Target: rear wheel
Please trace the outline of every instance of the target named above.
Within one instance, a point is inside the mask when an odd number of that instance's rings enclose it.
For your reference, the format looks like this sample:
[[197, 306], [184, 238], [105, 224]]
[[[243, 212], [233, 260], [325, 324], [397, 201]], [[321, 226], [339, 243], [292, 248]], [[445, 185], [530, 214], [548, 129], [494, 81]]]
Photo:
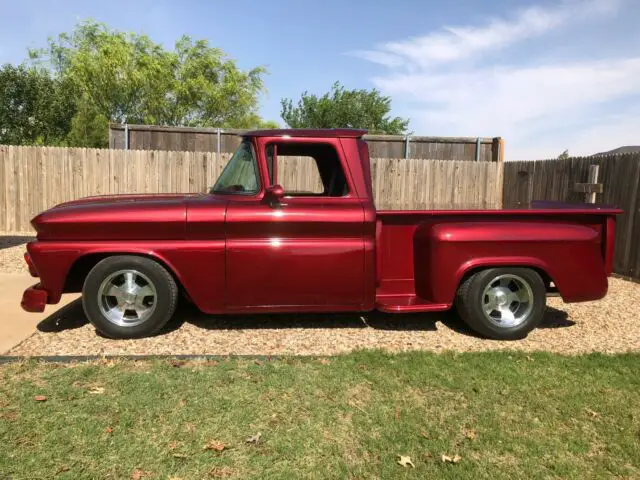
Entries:
[[97, 330], [106, 336], [113, 338], [138, 338], [155, 334], [164, 326], [174, 313], [177, 304], [178, 290], [174, 279], [164, 267], [147, 258], [135, 256], [114, 256], [102, 260], [91, 270], [85, 280], [83, 288], [83, 307], [88, 318]]
[[544, 282], [536, 271], [526, 268], [490, 268], [476, 273], [467, 278], [458, 289], [456, 304], [459, 314], [469, 327], [478, 333], [489, 338], [503, 340], [522, 339], [541, 322], [544, 313], [546, 301], [546, 291]]

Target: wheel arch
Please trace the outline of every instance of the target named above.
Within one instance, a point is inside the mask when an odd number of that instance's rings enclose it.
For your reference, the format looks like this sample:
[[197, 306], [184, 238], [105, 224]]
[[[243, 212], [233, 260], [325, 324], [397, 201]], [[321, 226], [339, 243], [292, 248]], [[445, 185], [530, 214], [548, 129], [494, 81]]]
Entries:
[[73, 293], [82, 291], [82, 287], [87, 276], [92, 269], [101, 261], [107, 258], [117, 256], [131, 256], [147, 258], [156, 262], [167, 270], [178, 286], [181, 292], [186, 293], [183, 283], [174, 266], [163, 257], [152, 252], [116, 251], [101, 251], [85, 253], [77, 258], [72, 264], [66, 277], [63, 292], [66, 293]]
[[479, 260], [463, 265], [457, 273], [456, 278], [456, 292], [464, 282], [470, 277], [480, 271], [492, 268], [528, 268], [539, 274], [545, 284], [545, 288], [549, 291], [551, 282], [557, 287], [558, 286], [553, 277], [549, 272], [548, 267], [542, 262], [534, 260], [515, 260], [511, 259], [497, 260], [494, 259], [485, 261]]

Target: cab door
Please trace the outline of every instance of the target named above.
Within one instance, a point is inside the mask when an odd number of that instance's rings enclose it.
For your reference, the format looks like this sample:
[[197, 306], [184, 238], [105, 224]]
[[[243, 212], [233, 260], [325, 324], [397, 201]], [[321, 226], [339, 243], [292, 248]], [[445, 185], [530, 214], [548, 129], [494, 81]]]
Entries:
[[296, 138], [267, 143], [258, 138], [254, 142], [263, 186], [283, 183], [285, 194], [278, 202], [271, 202], [262, 195], [252, 198], [237, 198], [228, 204], [226, 220], [226, 303], [228, 311], [272, 311], [303, 310], [312, 311], [357, 310], [363, 308], [365, 288], [364, 253], [364, 209], [359, 199], [352, 195], [353, 185], [337, 139], [330, 139], [319, 145], [316, 139]]

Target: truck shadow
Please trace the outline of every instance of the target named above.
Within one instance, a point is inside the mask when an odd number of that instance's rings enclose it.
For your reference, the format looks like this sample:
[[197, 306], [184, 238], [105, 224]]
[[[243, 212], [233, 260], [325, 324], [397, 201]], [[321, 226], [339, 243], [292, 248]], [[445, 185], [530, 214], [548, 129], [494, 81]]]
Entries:
[[33, 240], [36, 237], [30, 236], [14, 236], [10, 235], [8, 236], [2, 235], [4, 236], [0, 236], [0, 250], [15, 247], [20, 245], [25, 244]]
[[[568, 328], [573, 326], [577, 323], [568, 318], [568, 312], [551, 307], [547, 307], [541, 323], [536, 327], [540, 329]], [[450, 321], [443, 320], [442, 322], [445, 326], [458, 333], [478, 338], [483, 338], [467, 326], [454, 311], [451, 311], [452, 315]]]
[[[291, 329], [298, 328], [312, 329], [317, 328], [371, 328], [381, 330], [420, 331], [438, 331], [437, 323], [441, 322], [444, 327], [462, 334], [477, 337], [456, 314], [455, 310], [446, 312], [402, 314], [388, 314], [378, 311], [363, 313], [331, 313], [224, 315], [208, 315], [201, 312], [193, 305], [183, 301], [174, 316], [158, 335], [165, 335], [180, 328], [183, 324], [188, 323], [204, 330]], [[53, 333], [80, 328], [89, 324], [82, 307], [80, 298], [53, 313], [39, 323], [36, 328], [41, 332]], [[548, 307], [542, 323], [538, 328], [567, 328], [576, 324], [568, 318], [568, 314], [564, 311]]]

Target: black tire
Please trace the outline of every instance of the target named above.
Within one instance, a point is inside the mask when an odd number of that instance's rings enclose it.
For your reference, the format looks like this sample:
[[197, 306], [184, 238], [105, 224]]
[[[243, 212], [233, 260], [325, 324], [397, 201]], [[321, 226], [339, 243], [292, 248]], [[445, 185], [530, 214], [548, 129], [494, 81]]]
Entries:
[[[163, 266], [148, 258], [136, 256], [123, 255], [109, 257], [96, 264], [85, 279], [82, 292], [82, 301], [84, 310], [89, 320], [100, 333], [108, 337], [117, 339], [146, 337], [156, 334], [169, 320], [174, 314], [178, 298], [178, 289], [175, 281], [172, 276]], [[123, 325], [114, 323], [102, 310], [107, 309], [102, 302], [111, 300], [101, 300], [101, 285], [114, 275], [130, 271], [135, 271], [142, 278], [141, 282], [146, 285], [150, 283], [155, 290], [155, 294], [145, 299], [153, 308], [139, 319], [142, 323]]]
[[[491, 339], [500, 340], [515, 340], [524, 338], [531, 331], [539, 325], [543, 318], [546, 302], [546, 290], [544, 281], [536, 271], [528, 268], [491, 268], [477, 272], [465, 279], [458, 289], [456, 300], [456, 307], [460, 316], [470, 328], [481, 335]], [[530, 292], [532, 298], [530, 302], [513, 302], [513, 308], [517, 309], [513, 316], [517, 318], [517, 313], [521, 311], [520, 320], [514, 320], [515, 324], [509, 325], [509, 320], [503, 320], [507, 324], [502, 324], [501, 313], [496, 309], [491, 314], [485, 313], [485, 306], [489, 309], [493, 305], [489, 299], [497, 289], [503, 288], [500, 282], [501, 277], [503, 284], [512, 281], [507, 288], [519, 291], [521, 286], [524, 293], [528, 298]], [[489, 293], [485, 296], [485, 289], [489, 289]], [[498, 292], [505, 301], [502, 292]]]

